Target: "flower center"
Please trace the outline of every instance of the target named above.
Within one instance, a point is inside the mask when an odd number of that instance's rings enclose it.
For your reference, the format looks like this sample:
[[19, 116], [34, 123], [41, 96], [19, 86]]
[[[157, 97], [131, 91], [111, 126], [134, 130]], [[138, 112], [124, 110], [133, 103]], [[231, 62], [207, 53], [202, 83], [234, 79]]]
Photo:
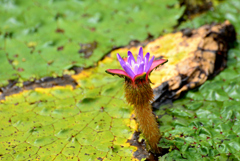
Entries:
[[129, 68], [130, 66], [130, 68], [136, 76], [138, 74], [138, 70], [140, 66], [141, 63], [145, 63], [143, 61], [138, 63], [136, 63], [132, 61], [131, 64], [131, 66], [127, 61], [126, 64]]

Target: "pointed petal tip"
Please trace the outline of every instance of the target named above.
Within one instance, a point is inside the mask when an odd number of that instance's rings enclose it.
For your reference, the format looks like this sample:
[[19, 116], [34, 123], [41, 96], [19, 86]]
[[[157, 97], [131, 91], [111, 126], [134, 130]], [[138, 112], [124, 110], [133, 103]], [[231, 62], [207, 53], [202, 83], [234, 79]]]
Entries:
[[139, 49], [139, 53], [143, 54], [143, 50], [142, 45]]
[[119, 62], [120, 62], [122, 58], [121, 57], [119, 54], [120, 53], [115, 54], [117, 55], [117, 58]]
[[118, 54], [120, 53], [117, 53], [117, 57], [119, 62], [122, 67], [123, 67], [124, 63], [125, 65], [125, 60]]
[[147, 52], [144, 58], [145, 63], [148, 63], [149, 62], [150, 54], [151, 53]]
[[141, 47], [140, 45], [139, 52], [142, 51], [143, 51], [142, 45]]
[[135, 63], [136, 62], [133, 55], [132, 55], [131, 51], [128, 51], [128, 61], [131, 66], [133, 61]]
[[140, 61], [144, 60], [143, 59], [143, 48], [141, 47], [139, 48], [139, 52], [138, 56], [140, 56]]
[[133, 54], [132, 53], [131, 51], [128, 51], [128, 56]]
[[116, 54], [118, 58], [122, 56], [118, 55], [120, 54], [118, 53]]
[[149, 57], [150, 55], [150, 53], [148, 51], [145, 56], [145, 57]]

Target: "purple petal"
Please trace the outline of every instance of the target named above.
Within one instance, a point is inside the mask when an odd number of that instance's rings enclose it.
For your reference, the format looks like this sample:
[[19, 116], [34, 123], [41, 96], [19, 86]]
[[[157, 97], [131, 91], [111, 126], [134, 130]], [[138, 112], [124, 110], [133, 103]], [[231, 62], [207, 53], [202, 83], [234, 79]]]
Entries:
[[125, 66], [125, 62], [117, 52], [117, 57], [120, 63], [120, 64], [122, 67], [122, 69], [124, 64]]
[[146, 72], [148, 72], [154, 60], [154, 55], [151, 60], [148, 62], [147, 67], [145, 71]]
[[131, 66], [128, 62], [124, 63], [130, 68], [131, 68]]
[[131, 52], [129, 50], [128, 52], [128, 62], [132, 67], [133, 62], [136, 63], [134, 58]]
[[123, 67], [123, 68], [126, 72], [131, 78], [134, 78], [135, 74], [133, 73], [132, 69], [128, 67], [128, 66], [124, 64]]
[[146, 72], [147, 67], [150, 55], [149, 51], [145, 56], [144, 59], [144, 71]]
[[137, 62], [139, 65], [142, 60], [143, 62], [143, 51], [142, 47], [140, 47], [139, 52], [137, 59]]
[[133, 71], [136, 75], [138, 71], [138, 67], [139, 68], [137, 64], [135, 64], [131, 67], [133, 68]]
[[142, 62], [139, 67], [138, 70], [137, 74], [140, 74], [144, 72], [144, 63]]

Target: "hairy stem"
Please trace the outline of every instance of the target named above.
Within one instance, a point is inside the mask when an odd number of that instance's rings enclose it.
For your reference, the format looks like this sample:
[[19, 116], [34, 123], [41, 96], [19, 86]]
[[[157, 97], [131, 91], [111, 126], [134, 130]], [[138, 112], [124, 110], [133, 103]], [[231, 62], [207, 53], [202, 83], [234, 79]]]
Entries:
[[139, 124], [140, 129], [146, 139], [146, 140], [148, 144], [155, 153], [159, 153], [159, 150], [157, 145], [161, 137], [157, 122], [155, 116], [153, 115], [151, 105], [147, 104], [146, 105], [134, 107], [135, 112], [137, 120], [137, 121]]
[[159, 154], [159, 150], [157, 145], [161, 137], [160, 132], [158, 128], [158, 123], [157, 125], [156, 119], [152, 112], [151, 103], [153, 99], [153, 91], [150, 85], [150, 81], [149, 80], [141, 79], [135, 81], [134, 83], [127, 79], [125, 81], [125, 96], [128, 103], [134, 106], [135, 113], [136, 115], [137, 121], [139, 124], [140, 129], [152, 151]]

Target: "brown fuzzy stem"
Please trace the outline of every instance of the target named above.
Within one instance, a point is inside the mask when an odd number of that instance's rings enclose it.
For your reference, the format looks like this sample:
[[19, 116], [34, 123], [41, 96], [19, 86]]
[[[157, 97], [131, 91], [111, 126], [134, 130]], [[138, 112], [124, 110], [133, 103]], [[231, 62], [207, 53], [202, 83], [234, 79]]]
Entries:
[[137, 107], [134, 108], [137, 120], [137, 121], [139, 124], [140, 129], [147, 141], [147, 142], [153, 151], [153, 152], [158, 153], [160, 153], [157, 145], [161, 137], [157, 122], [155, 117], [152, 113], [152, 109], [150, 105], [148, 104], [145, 105]]
[[152, 151], [156, 153], [159, 153], [159, 149], [157, 145], [161, 137], [160, 132], [158, 128], [158, 123], [157, 125], [156, 119], [152, 112], [151, 103], [153, 99], [153, 91], [150, 85], [150, 81], [149, 80], [141, 79], [135, 81], [134, 83], [130, 80], [126, 79], [125, 84], [125, 96], [128, 103], [134, 106], [135, 113], [136, 115], [137, 121], [139, 124], [140, 129]]

